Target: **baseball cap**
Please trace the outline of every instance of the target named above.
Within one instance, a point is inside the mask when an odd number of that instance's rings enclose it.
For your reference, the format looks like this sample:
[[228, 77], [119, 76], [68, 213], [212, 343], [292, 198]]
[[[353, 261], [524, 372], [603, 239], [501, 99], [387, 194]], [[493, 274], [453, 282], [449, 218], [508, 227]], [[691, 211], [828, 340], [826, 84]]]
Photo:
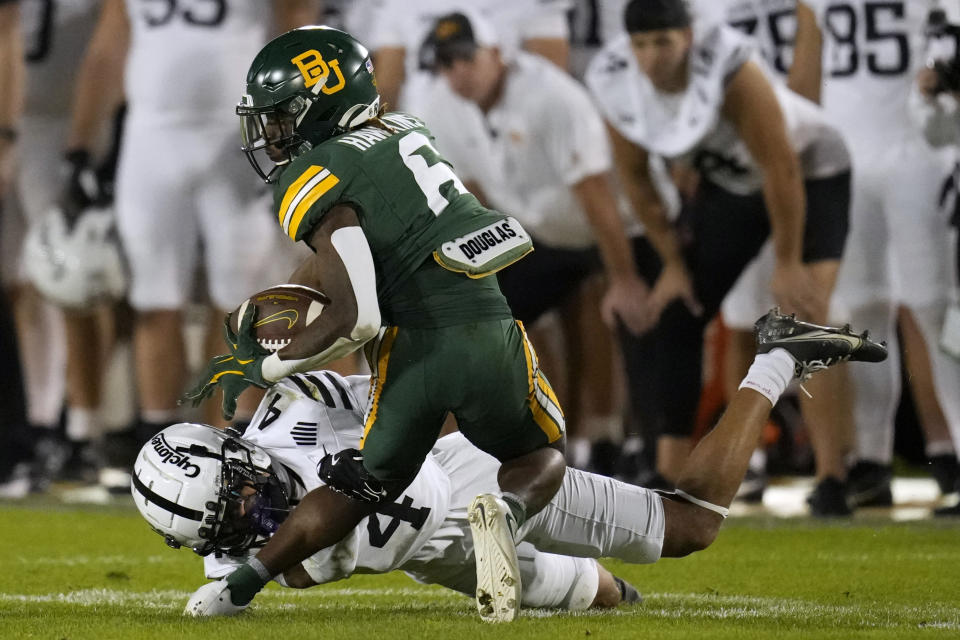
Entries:
[[421, 69], [436, 71], [442, 66], [448, 66], [455, 60], [472, 58], [477, 49], [485, 47], [498, 47], [500, 43], [491, 24], [478, 15], [468, 12], [459, 11], [439, 17], [433, 24], [421, 48], [419, 59]]

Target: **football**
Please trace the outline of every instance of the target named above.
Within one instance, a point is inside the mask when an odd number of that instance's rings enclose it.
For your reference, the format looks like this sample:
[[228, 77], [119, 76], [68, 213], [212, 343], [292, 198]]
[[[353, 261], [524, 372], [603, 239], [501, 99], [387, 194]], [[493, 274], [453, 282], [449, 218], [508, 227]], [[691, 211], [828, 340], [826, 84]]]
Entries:
[[253, 332], [261, 346], [272, 351], [281, 349], [291, 342], [294, 337], [318, 318], [324, 308], [330, 301], [323, 293], [306, 286], [290, 284], [283, 284], [258, 292], [243, 302], [229, 317], [229, 323], [232, 330], [238, 332], [241, 319], [250, 305], [254, 305], [257, 310], [253, 327]]

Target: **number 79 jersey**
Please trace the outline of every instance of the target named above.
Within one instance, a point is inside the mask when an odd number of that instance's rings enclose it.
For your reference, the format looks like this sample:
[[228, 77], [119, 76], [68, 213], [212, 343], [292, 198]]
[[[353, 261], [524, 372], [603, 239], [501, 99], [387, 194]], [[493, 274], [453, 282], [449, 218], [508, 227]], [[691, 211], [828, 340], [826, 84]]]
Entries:
[[[339, 204], [348, 204], [355, 210], [372, 253], [376, 271], [378, 300], [387, 319], [396, 306], [422, 304], [423, 291], [402, 300], [401, 289], [425, 261], [439, 254], [443, 245], [504, 221], [505, 216], [485, 208], [468, 192], [447, 161], [435, 151], [432, 135], [422, 121], [412, 116], [396, 112], [381, 117], [384, 127], [368, 125], [333, 138], [298, 157], [282, 174], [275, 191], [275, 209], [284, 232], [294, 240], [304, 240], [330, 209]], [[498, 252], [511, 244], [497, 236], [477, 249]], [[458, 277], [449, 284], [455, 287], [471, 284], [466, 277]], [[503, 302], [505, 315], [496, 317], [509, 317], [509, 310]]]
[[[317, 474], [317, 465], [326, 454], [357, 447], [362, 433], [362, 419], [369, 382], [369, 376], [342, 377], [327, 370], [289, 376], [270, 388], [243, 435], [244, 439], [263, 448], [290, 478], [290, 483], [298, 489], [296, 499], [323, 485]], [[428, 456], [413, 482], [395, 502], [381, 506], [375, 513], [366, 518], [342, 541], [304, 560], [303, 566], [318, 584], [347, 578], [354, 573], [383, 573], [398, 569], [421, 549], [442, 524], [450, 509], [451, 490], [449, 476], [432, 457]], [[207, 577], [218, 578], [227, 575], [247, 558], [216, 557], [212, 554], [204, 558]]]

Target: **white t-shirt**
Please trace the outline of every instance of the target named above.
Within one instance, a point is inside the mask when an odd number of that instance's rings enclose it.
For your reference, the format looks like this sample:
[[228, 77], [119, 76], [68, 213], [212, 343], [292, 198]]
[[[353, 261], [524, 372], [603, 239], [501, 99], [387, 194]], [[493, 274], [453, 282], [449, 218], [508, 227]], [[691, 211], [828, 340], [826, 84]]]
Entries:
[[397, 107], [419, 116], [434, 77], [419, 68], [420, 50], [436, 20], [441, 16], [461, 10], [469, 10], [477, 13], [490, 22], [498, 37], [502, 49], [507, 57], [520, 48], [524, 41], [534, 38], [568, 38], [566, 14], [570, 4], [569, 0], [378, 0], [369, 32], [367, 46], [372, 52], [384, 48], [405, 48], [405, 81]]
[[[608, 173], [613, 165], [610, 145], [602, 119], [584, 87], [567, 74], [539, 56], [520, 51], [509, 65], [503, 96], [486, 115], [473, 103], [456, 96], [443, 81], [432, 96], [424, 118], [437, 141], [438, 151], [451, 161], [462, 180], [478, 182], [492, 207], [517, 218], [536, 239], [553, 247], [582, 248], [593, 245], [594, 238], [585, 213], [570, 188], [585, 178]], [[628, 214], [624, 214], [625, 222], [635, 224]]]
[[234, 109], [244, 91], [246, 73], [255, 56], [265, 43], [272, 24], [272, 3], [264, 0], [188, 0], [172, 3], [125, 0], [131, 27], [131, 43], [126, 65], [125, 84], [131, 122], [142, 119], [154, 122], [217, 122], [230, 126], [235, 123]]
[[98, 19], [100, 0], [20, 0], [21, 29], [27, 68], [24, 108], [25, 115], [30, 116], [69, 118], [72, 103], [74, 85], [72, 81]]
[[[363, 430], [363, 416], [369, 385], [369, 376], [342, 377], [327, 370], [288, 377], [271, 387], [243, 435], [244, 439], [267, 450], [272, 460], [295, 474], [294, 484], [303, 488], [296, 497], [301, 498], [305, 493], [322, 485], [317, 473], [317, 465], [326, 454], [348, 448], [357, 448]], [[407, 560], [415, 556], [443, 522], [449, 509], [450, 483], [448, 476], [429, 455], [415, 479], [398, 500], [362, 521], [345, 539], [303, 561], [304, 568], [317, 583], [324, 583], [346, 578], [355, 573], [381, 573], [400, 568]], [[218, 578], [227, 575], [247, 558], [218, 557], [212, 554], [204, 558], [207, 577]]]
[[[690, 54], [690, 79], [684, 93], [669, 94], [658, 91], [638, 66], [627, 37], [623, 36], [608, 45], [593, 60], [587, 74], [587, 83], [607, 120], [627, 139], [655, 154], [690, 161], [711, 181], [733, 193], [744, 195], [756, 193], [762, 188], [763, 177], [749, 151], [732, 124], [721, 116], [728, 80], [749, 60], [765, 68], [747, 36], [721, 23], [695, 30], [693, 48]], [[830, 126], [817, 106], [788, 90], [778, 82], [772, 82], [784, 114], [788, 137], [799, 157], [805, 178], [821, 178], [839, 174], [849, 168], [849, 158], [839, 133]]]

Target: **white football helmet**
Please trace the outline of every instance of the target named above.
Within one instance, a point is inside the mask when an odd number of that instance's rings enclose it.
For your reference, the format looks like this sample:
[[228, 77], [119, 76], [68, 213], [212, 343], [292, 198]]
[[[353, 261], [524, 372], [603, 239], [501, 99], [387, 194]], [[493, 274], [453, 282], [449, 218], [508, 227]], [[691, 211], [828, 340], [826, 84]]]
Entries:
[[69, 308], [86, 308], [98, 301], [120, 299], [127, 290], [127, 274], [115, 228], [113, 210], [109, 208], [88, 208], [71, 225], [60, 207], [53, 207], [31, 226], [25, 239], [24, 264], [27, 276], [37, 289], [54, 303]]
[[163, 536], [168, 545], [174, 548], [189, 547], [201, 556], [216, 552], [235, 556], [244, 555], [249, 549], [263, 545], [290, 512], [289, 493], [272, 468], [270, 456], [262, 449], [240, 438], [235, 430], [224, 431], [201, 424], [179, 423], [160, 431], [140, 450], [134, 465], [131, 490], [137, 508], [153, 529]]

